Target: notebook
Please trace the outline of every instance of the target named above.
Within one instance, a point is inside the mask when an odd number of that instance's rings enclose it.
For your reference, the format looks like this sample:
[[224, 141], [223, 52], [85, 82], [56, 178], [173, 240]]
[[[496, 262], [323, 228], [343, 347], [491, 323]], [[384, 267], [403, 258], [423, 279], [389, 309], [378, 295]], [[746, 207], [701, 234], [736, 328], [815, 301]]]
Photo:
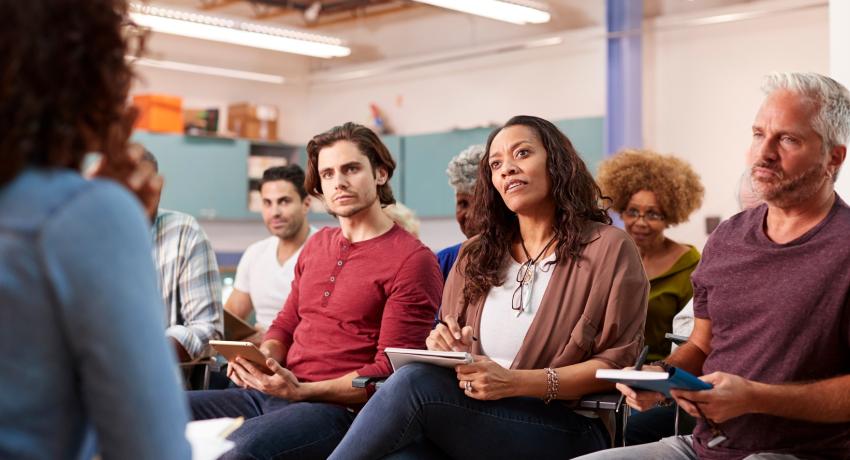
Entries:
[[597, 369], [596, 378], [624, 384], [631, 387], [645, 390], [658, 392], [670, 397], [670, 389], [679, 389], [695, 391], [712, 389], [712, 385], [699, 379], [686, 371], [673, 367], [670, 372], [658, 371], [646, 371], [611, 369]]
[[469, 352], [437, 351], [389, 347], [384, 350], [391, 362], [394, 371], [407, 364], [417, 362], [421, 362], [439, 366], [452, 368], [457, 365], [462, 364], [468, 364], [473, 362], [473, 357]]
[[216, 459], [234, 447], [235, 443], [226, 439], [229, 434], [241, 426], [243, 420], [242, 416], [237, 418], [221, 418], [188, 422], [185, 434], [192, 448], [192, 460], [212, 460]]

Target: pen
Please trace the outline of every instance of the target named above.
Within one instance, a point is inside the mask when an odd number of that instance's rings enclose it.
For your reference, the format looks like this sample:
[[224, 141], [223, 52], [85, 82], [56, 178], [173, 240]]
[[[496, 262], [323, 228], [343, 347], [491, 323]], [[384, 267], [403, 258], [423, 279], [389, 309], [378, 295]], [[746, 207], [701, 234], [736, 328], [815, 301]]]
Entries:
[[[649, 346], [645, 346], [642, 350], [637, 359], [634, 366], [634, 370], [641, 370], [649, 350]], [[620, 409], [625, 399], [625, 395], [621, 394], [615, 409], [615, 413], [620, 411]]]
[[[439, 320], [438, 318], [438, 322], [443, 325], [447, 327], [449, 327], [449, 325], [445, 322], [443, 320]], [[478, 338], [473, 335], [472, 338], [474, 341], [478, 341]]]

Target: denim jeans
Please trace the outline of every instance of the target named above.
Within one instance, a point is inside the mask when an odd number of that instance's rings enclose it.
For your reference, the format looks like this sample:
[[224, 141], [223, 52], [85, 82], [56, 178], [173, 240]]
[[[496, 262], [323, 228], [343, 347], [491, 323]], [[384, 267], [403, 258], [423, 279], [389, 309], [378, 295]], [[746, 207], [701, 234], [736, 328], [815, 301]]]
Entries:
[[467, 397], [459, 387], [454, 370], [423, 364], [410, 364], [396, 371], [373, 396], [356, 418], [349, 431], [333, 453], [331, 459], [376, 459], [385, 457], [398, 458], [461, 458], [465, 459], [568, 458], [606, 448], [608, 443], [606, 430], [600, 421], [579, 415], [559, 403], [545, 404], [540, 399], [520, 397], [491, 401], [482, 401]]
[[188, 392], [192, 415], [195, 420], [224, 417], [246, 417], [244, 424], [227, 438], [236, 443], [236, 447], [224, 455], [221, 459], [325, 459], [342, 438], [354, 418], [354, 413], [345, 407], [333, 404], [314, 402], [293, 402], [273, 397], [252, 389], [231, 388], [223, 390], [197, 391]]

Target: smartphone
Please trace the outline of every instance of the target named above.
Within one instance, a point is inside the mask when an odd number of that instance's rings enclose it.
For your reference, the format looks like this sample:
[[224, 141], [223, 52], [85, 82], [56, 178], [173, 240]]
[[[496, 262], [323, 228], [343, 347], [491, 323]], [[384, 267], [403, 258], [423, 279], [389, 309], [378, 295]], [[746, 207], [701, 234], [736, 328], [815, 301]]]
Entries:
[[249, 361], [254, 364], [264, 372], [270, 375], [274, 373], [266, 364], [267, 357], [251, 342], [235, 341], [228, 341], [210, 340], [209, 342], [212, 347], [229, 361], [234, 361], [238, 356]]

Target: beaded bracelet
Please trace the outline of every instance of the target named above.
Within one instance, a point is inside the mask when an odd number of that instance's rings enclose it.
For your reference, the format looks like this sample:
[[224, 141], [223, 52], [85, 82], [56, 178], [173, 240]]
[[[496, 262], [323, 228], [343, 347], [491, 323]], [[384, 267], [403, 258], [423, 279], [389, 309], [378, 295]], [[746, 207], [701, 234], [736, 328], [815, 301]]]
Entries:
[[649, 364], [651, 365], [661, 367], [665, 372], [669, 372], [674, 367], [670, 365], [670, 364], [663, 360], [658, 360], [660, 361], [655, 361]]
[[545, 404], [549, 404], [552, 400], [556, 399], [558, 395], [559, 385], [559, 379], [558, 375], [554, 369], [550, 368], [545, 368], [544, 370], [546, 374], [547, 385], [547, 389], [546, 394], [543, 400]]

